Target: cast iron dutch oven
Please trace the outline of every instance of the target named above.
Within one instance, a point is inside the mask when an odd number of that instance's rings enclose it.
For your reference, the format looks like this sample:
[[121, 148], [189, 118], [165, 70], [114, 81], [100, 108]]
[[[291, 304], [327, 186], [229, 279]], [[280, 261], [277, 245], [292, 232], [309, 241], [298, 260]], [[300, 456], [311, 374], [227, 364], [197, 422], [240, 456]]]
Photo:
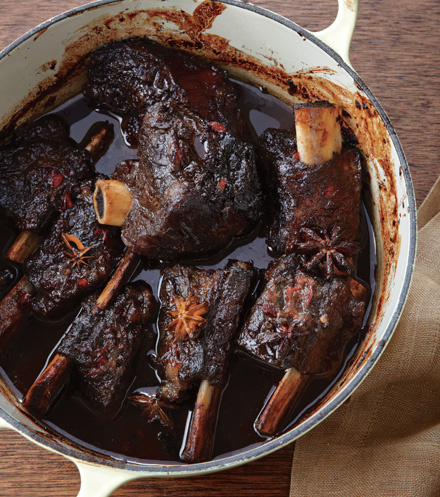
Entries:
[[186, 465], [176, 463], [139, 465], [119, 462], [78, 447], [28, 416], [4, 381], [0, 379], [0, 426], [13, 428], [34, 442], [71, 460], [79, 467], [82, 481], [79, 497], [105, 497], [124, 482], [141, 477], [192, 476], [234, 467], [271, 453], [300, 437], [330, 414], [349, 397], [374, 366], [391, 337], [400, 316], [408, 291], [414, 263], [416, 243], [416, 218], [415, 199], [408, 166], [396, 134], [381, 106], [349, 64], [348, 52], [357, 14], [357, 0], [340, 0], [337, 18], [329, 28], [317, 33], [311, 33], [283, 17], [248, 3], [226, 0], [215, 2], [207, 0], [109, 0], [94, 2], [58, 16], [33, 29], [0, 53], [0, 128], [5, 129], [14, 124], [41, 114], [56, 93], [57, 103], [78, 92], [85, 78], [82, 58], [103, 43], [138, 35], [199, 54], [226, 68], [234, 77], [256, 85], [264, 85], [274, 94], [289, 103], [311, 100], [326, 100], [340, 104], [366, 158], [366, 170], [370, 180], [369, 212], [373, 222], [377, 244], [376, 292], [369, 320], [371, 328], [342, 377], [323, 400], [300, 423], [284, 433], [255, 448], [208, 462]]

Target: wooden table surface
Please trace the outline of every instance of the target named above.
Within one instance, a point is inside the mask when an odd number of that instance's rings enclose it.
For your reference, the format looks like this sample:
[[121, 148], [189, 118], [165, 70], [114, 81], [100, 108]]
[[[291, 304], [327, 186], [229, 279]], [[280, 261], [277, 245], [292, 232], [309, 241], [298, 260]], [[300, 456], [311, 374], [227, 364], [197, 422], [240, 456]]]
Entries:
[[[382, 104], [394, 124], [410, 165], [418, 204], [423, 200], [440, 172], [440, 78], [438, 74], [440, 63], [440, 4], [438, 0], [360, 0], [359, 16], [351, 50], [352, 64]], [[181, 497], [223, 496], [227, 495], [260, 497], [285, 497], [289, 495], [290, 467], [294, 449], [293, 445], [272, 455], [240, 468], [208, 476], [187, 479], [163, 480], [143, 479], [128, 483], [114, 493], [114, 497], [133, 496], [156, 496], [173, 495]], [[75, 466], [63, 458], [40, 449], [14, 432], [3, 430], [0, 434], [0, 497], [21, 496], [25, 497], [38, 496], [75, 496], [79, 489], [79, 477]], [[55, 15], [84, 3], [80, 0], [32, 0], [26, 3], [14, 0], [0, 0], [0, 50], [36, 25]], [[311, 30], [323, 29], [333, 21], [337, 10], [337, 0], [286, 1], [282, 0], [256, 0], [254, 3], [274, 11]]]

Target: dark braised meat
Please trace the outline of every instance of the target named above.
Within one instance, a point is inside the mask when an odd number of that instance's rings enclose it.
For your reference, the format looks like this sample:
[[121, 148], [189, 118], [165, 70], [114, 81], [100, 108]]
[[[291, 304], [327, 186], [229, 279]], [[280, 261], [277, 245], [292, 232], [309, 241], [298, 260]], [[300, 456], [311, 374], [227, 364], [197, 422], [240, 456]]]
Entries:
[[30, 307], [30, 303], [34, 289], [27, 279], [23, 276], [13, 287], [0, 302], [0, 353], [6, 350], [7, 347], [17, 331], [19, 330], [23, 322], [29, 314]]
[[302, 374], [321, 374], [331, 372], [339, 365], [346, 344], [361, 328], [365, 311], [365, 303], [366, 289], [350, 277], [334, 277], [329, 280], [308, 273], [301, 269], [301, 261], [298, 255], [290, 255], [282, 257], [270, 265], [266, 273], [264, 287], [239, 335], [238, 344], [249, 353], [267, 363], [282, 368], [293, 367]]
[[85, 182], [70, 196], [67, 205], [54, 225], [49, 236], [25, 264], [25, 272], [36, 291], [32, 301], [32, 310], [40, 316], [57, 316], [69, 310], [99, 285], [106, 281], [122, 252], [123, 248], [117, 228], [101, 226], [96, 220], [93, 204], [93, 182]]
[[183, 256], [195, 256], [223, 249], [237, 236], [243, 235], [252, 230], [259, 218], [262, 208], [260, 186], [255, 165], [254, 150], [252, 146], [233, 137], [229, 133], [202, 120], [186, 109], [172, 102], [155, 104], [144, 118], [140, 140], [140, 162], [123, 162], [112, 177], [123, 182], [131, 192], [133, 202], [122, 228], [122, 240], [134, 251], [150, 258], [171, 261]]
[[189, 388], [202, 380], [207, 380], [214, 385], [221, 385], [225, 379], [227, 362], [232, 340], [237, 330], [245, 299], [249, 292], [254, 271], [251, 265], [239, 261], [227, 265], [225, 269], [211, 270], [201, 270], [194, 267], [178, 265], [164, 270], [160, 293], [161, 307], [159, 318], [160, 341], [158, 348], [158, 359], [163, 372], [161, 391], [162, 397], [172, 401], [182, 398]]
[[294, 252], [306, 254], [309, 259], [308, 269], [322, 264], [325, 276], [330, 276], [335, 268], [344, 274], [350, 273], [352, 269], [350, 258], [357, 252], [360, 214], [361, 180], [361, 164], [358, 150], [350, 148], [337, 157], [323, 164], [311, 167], [299, 161], [294, 133], [286, 130], [271, 130], [266, 131], [260, 140], [260, 155], [263, 174], [269, 187], [268, 197], [273, 219], [268, 237], [268, 243], [277, 253], [289, 253]]
[[154, 339], [146, 324], [151, 320], [154, 307], [154, 299], [149, 288], [144, 282], [139, 281], [133, 284], [127, 285], [111, 306], [106, 311], [93, 312], [96, 296], [89, 297], [82, 305], [82, 311], [73, 323], [57, 349], [57, 353], [68, 358], [72, 364], [75, 378], [83, 396], [99, 413], [108, 418], [113, 418], [119, 411], [128, 389], [134, 378], [136, 358], [143, 338]]
[[51, 115], [42, 118], [32, 123], [24, 125], [17, 129], [10, 143], [0, 149], [0, 208], [5, 214], [13, 219], [20, 230], [38, 231], [45, 227], [54, 214], [62, 209], [67, 197], [71, 192], [74, 186], [78, 181], [91, 177], [92, 173], [92, 159], [89, 152], [81, 149], [72, 141], [68, 139], [69, 131], [67, 125], [58, 117]]
[[54, 142], [63, 141], [67, 140], [69, 137], [69, 126], [62, 118], [54, 114], [46, 115], [34, 121], [24, 123], [15, 130], [12, 137], [12, 143], [18, 145], [35, 140], [46, 140]]
[[136, 144], [139, 125], [139, 117], [143, 115], [147, 107], [155, 102], [173, 99], [187, 107], [202, 118], [223, 125], [232, 135], [244, 139], [249, 139], [249, 133], [241, 112], [238, 107], [238, 93], [236, 88], [228, 78], [227, 73], [192, 55], [169, 49], [145, 39], [135, 38], [109, 44], [94, 52], [88, 67], [88, 81], [83, 90], [85, 95], [98, 107], [109, 110], [125, 117], [124, 127], [132, 144]]

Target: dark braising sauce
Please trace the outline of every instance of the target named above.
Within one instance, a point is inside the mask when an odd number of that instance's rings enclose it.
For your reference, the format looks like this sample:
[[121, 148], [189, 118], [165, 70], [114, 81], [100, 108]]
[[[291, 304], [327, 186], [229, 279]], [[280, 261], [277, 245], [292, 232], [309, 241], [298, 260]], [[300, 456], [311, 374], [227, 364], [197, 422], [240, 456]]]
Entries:
[[[192, 401], [176, 412], [176, 437], [170, 439], [157, 422], [150, 424], [142, 417], [140, 409], [127, 402], [116, 419], [112, 421], [104, 421], [84, 403], [69, 384], [43, 422], [58, 432], [82, 446], [112, 456], [121, 461], [149, 462], [154, 461], [179, 461], [179, 450], [191, 411]], [[229, 382], [224, 392], [220, 409], [213, 457], [218, 457], [265, 441], [253, 430], [253, 423], [268, 396], [283, 375], [282, 371], [271, 369], [238, 352], [232, 356]], [[4, 356], [0, 358], [0, 372], [5, 376], [18, 398], [22, 398], [47, 363], [54, 349], [79, 310], [73, 308], [70, 315], [57, 322], [39, 321], [32, 316], [17, 334]], [[110, 175], [121, 160], [137, 158], [137, 150], [128, 146], [120, 129], [120, 118], [92, 110], [82, 96], [77, 96], [53, 111], [63, 117], [71, 126], [71, 138], [80, 143], [88, 129], [95, 123], [107, 120], [115, 125], [115, 139], [105, 156], [98, 161], [96, 168], [99, 173]], [[240, 83], [242, 90], [241, 104], [257, 137], [268, 128], [290, 128], [294, 126], [293, 114], [290, 107], [260, 89]], [[229, 259], [252, 261], [258, 269], [265, 270], [272, 257], [264, 240], [264, 223], [250, 235], [208, 260], [199, 261], [198, 266], [205, 268], [223, 267]], [[376, 261], [374, 236], [367, 212], [363, 206], [361, 220], [363, 248], [358, 258], [357, 276], [367, 283], [374, 294], [374, 272]], [[20, 267], [7, 261], [4, 254], [18, 232], [2, 224], [0, 234], [2, 253], [0, 260], [0, 294], [2, 298], [22, 276]], [[155, 352], [144, 347], [141, 351], [137, 366], [137, 375], [129, 392], [139, 391], [150, 392], [157, 390], [159, 383], [151, 358]], [[321, 398], [342, 373], [343, 369], [332, 379], [314, 379], [292, 415], [291, 425], [297, 421]], [[160, 267], [150, 267], [146, 261], [137, 268], [132, 280], [143, 279], [150, 285], [157, 299], [160, 282]], [[360, 337], [349, 344], [346, 351], [347, 361], [353, 353]]]

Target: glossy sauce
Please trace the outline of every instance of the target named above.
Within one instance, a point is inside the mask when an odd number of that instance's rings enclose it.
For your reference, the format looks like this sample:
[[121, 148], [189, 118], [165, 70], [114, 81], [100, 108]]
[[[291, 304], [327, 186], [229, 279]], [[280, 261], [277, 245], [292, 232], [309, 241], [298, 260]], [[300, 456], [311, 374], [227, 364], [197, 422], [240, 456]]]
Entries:
[[[84, 403], [72, 385], [68, 385], [44, 421], [54, 430], [80, 445], [113, 457], [118, 460], [142, 463], [154, 461], [173, 461], [179, 465], [179, 452], [191, 406], [190, 402], [171, 413], [175, 421], [176, 437], [170, 437], [157, 422], [149, 424], [138, 407], [126, 402], [117, 418], [112, 421], [104, 421]], [[229, 382], [224, 392], [220, 409], [214, 449], [214, 458], [260, 443], [265, 440], [254, 431], [253, 423], [268, 396], [282, 377], [283, 372], [267, 367], [238, 352], [232, 356]], [[56, 322], [39, 321], [32, 316], [18, 333], [4, 356], [0, 358], [0, 369], [18, 398], [22, 398], [47, 363], [51, 354], [79, 309], [72, 309], [72, 313], [63, 320]], [[97, 112], [89, 107], [82, 96], [77, 96], [53, 111], [63, 117], [71, 126], [71, 138], [81, 144], [88, 129], [96, 122], [109, 121], [115, 125], [115, 139], [104, 157], [95, 166], [99, 173], [110, 175], [121, 160], [137, 158], [137, 150], [128, 146], [121, 131], [119, 117]], [[241, 105], [253, 130], [255, 138], [268, 128], [290, 128], [294, 125], [292, 109], [262, 90], [240, 83], [241, 89]], [[258, 269], [265, 270], [272, 257], [264, 240], [264, 222], [254, 232], [208, 260], [198, 261], [198, 267], [215, 268], [224, 266], [229, 259], [252, 261]], [[361, 221], [363, 248], [358, 258], [357, 276], [367, 283], [374, 294], [374, 273], [376, 262], [374, 234], [364, 206]], [[3, 224], [0, 234], [2, 253], [0, 261], [0, 290], [2, 298], [20, 277], [20, 268], [5, 260], [4, 254], [17, 232]], [[139, 356], [136, 378], [129, 391], [155, 391], [159, 384], [151, 359], [155, 351], [145, 344]], [[321, 398], [342, 373], [343, 369], [331, 379], [314, 379], [293, 414], [290, 425], [294, 423]], [[157, 299], [160, 282], [160, 268], [150, 266], [143, 261], [134, 274], [132, 280], [143, 279], [150, 285]], [[348, 344], [346, 352], [347, 360], [353, 354], [360, 337]]]

